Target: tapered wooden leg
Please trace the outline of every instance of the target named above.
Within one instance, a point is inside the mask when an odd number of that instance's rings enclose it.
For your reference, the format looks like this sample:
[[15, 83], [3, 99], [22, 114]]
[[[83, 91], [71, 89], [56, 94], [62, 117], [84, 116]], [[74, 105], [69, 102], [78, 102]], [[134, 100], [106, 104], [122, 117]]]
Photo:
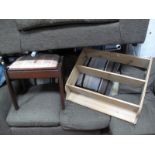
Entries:
[[35, 77], [34, 82], [35, 87], [37, 84], [37, 79]]
[[59, 76], [59, 88], [61, 99], [62, 109], [65, 109], [64, 98], [64, 92], [63, 81], [62, 76]]
[[11, 96], [15, 109], [18, 110], [19, 108], [17, 101], [16, 94], [14, 90], [11, 82], [8, 76], [7, 71], [6, 69], [5, 74], [6, 80], [9, 92]]

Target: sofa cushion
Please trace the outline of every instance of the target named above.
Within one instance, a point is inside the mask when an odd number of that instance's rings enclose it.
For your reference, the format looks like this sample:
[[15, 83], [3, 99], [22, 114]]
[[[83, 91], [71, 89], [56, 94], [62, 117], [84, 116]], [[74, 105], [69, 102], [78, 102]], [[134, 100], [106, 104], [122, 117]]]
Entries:
[[[58, 127], [21, 127], [23, 128], [17, 127], [11, 127], [11, 131], [13, 135], [97, 135], [101, 134], [101, 131], [99, 130], [88, 131], [74, 130], [65, 130], [60, 126], [56, 126]], [[107, 134], [109, 133], [105, 133], [103, 134]]]
[[[126, 65], [122, 65], [121, 70], [121, 74], [137, 78], [144, 79], [145, 77], [146, 72], [143, 70], [139, 68], [134, 67]], [[124, 94], [137, 93], [141, 93], [142, 91], [142, 87], [134, 87], [124, 84], [120, 83], [119, 86], [119, 94]]]
[[[122, 74], [138, 78], [143, 79], [145, 79], [146, 73], [146, 71], [139, 68], [134, 67], [125, 65], [122, 65], [121, 71], [121, 75]], [[142, 88], [140, 87], [135, 87], [135, 88], [128, 85], [122, 84], [120, 84], [119, 87], [119, 94], [123, 94], [136, 93], [140, 93], [142, 92]], [[155, 58], [153, 58], [153, 62], [152, 65], [149, 79], [147, 88], [147, 92], [152, 92], [153, 90], [153, 83], [155, 79]]]
[[119, 23], [115, 23], [94, 25], [85, 26], [87, 25], [73, 26], [70, 27], [48, 28], [40, 30], [34, 30], [23, 33], [19, 33], [21, 34], [21, 46], [23, 50], [29, 50], [27, 51], [38, 50], [57, 49], [66, 48], [85, 47], [90, 46], [94, 46], [106, 44], [110, 44], [121, 43], [121, 40], [119, 27]]
[[18, 53], [21, 52], [20, 39], [20, 35], [18, 30], [17, 30], [15, 21], [11, 19], [7, 20], [9, 19], [1, 19], [0, 22], [0, 54], [14, 53]]
[[[112, 117], [110, 123], [110, 129], [112, 134], [121, 135], [126, 135], [149, 134], [155, 134], [155, 97], [152, 93], [148, 93], [150, 94], [147, 94], [144, 101], [144, 105], [141, 113], [138, 120], [136, 125], [132, 124], [116, 118]], [[127, 94], [125, 95], [124, 93], [124, 97], [128, 96]], [[119, 98], [120, 98], [120, 96], [116, 96]], [[132, 96], [136, 96], [138, 95], [134, 95]]]
[[12, 106], [9, 112], [7, 117], [7, 121], [10, 126], [12, 126], [17, 127], [15, 126], [21, 127], [30, 126], [28, 127], [45, 126], [57, 126], [59, 125], [59, 121], [60, 105], [60, 99], [59, 92], [58, 92], [50, 85], [39, 85], [41, 86], [36, 86], [29, 89], [29, 90], [26, 94], [19, 96], [18, 101], [19, 106], [20, 106], [19, 110], [15, 111], [14, 106]]
[[67, 25], [84, 24], [103, 24], [108, 23], [117, 22], [120, 20], [114, 19], [16, 19], [17, 26], [19, 30], [29, 30], [37, 28], [45, 27], [50, 26], [59, 26], [63, 25], [63, 26]]
[[120, 19], [120, 29], [122, 41], [122, 43], [141, 43], [145, 41], [146, 34], [149, 22], [149, 19], [131, 19], [123, 20], [125, 19]]
[[66, 105], [65, 110], [60, 113], [60, 122], [63, 128], [71, 130], [93, 130], [102, 129], [108, 127], [110, 119], [110, 116], [107, 115], [90, 109], [86, 107], [79, 105], [69, 101], [66, 101]]

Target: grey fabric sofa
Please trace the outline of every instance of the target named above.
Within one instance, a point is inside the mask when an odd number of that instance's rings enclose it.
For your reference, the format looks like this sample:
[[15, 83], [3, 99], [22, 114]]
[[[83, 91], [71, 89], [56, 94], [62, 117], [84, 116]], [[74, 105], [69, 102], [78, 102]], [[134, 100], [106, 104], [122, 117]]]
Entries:
[[[155, 118], [155, 94], [154, 90], [155, 74], [155, 59], [154, 59], [146, 95], [142, 112], [140, 116], [136, 125], [131, 124], [116, 118], [94, 111], [82, 106], [66, 101], [66, 106], [65, 110], [61, 110], [60, 105], [59, 99], [59, 95], [56, 91], [57, 88], [53, 87], [49, 85], [41, 85], [30, 87], [28, 93], [24, 94], [20, 94], [21, 90], [20, 84], [14, 81], [14, 85], [19, 95], [20, 107], [19, 111], [15, 111], [11, 103], [12, 102], [9, 96], [8, 90], [6, 86], [2, 87], [0, 90], [0, 134], [103, 134], [126, 134], [124, 135], [133, 134], [155, 134], [155, 128], [154, 124]], [[140, 93], [138, 90], [130, 88], [130, 93], [127, 87], [121, 86], [119, 90], [119, 95], [115, 98], [123, 99], [132, 102], [138, 103], [140, 97]], [[128, 74], [132, 73], [132, 76], [137, 76], [137, 73], [141, 72], [141, 76], [145, 71], [134, 69], [128, 68], [124, 65], [121, 70]], [[105, 130], [107, 132], [103, 132], [107, 127], [110, 130]], [[123, 92], [121, 89], [128, 90]]]
[[[123, 44], [134, 43], [140, 43], [144, 41], [149, 20], [125, 20], [120, 20], [0, 20], [0, 54], [8, 54], [21, 53], [26, 51], [54, 49], [69, 48], [93, 46], [117, 43]], [[20, 83], [14, 82], [15, 87], [19, 97], [18, 97], [20, 108], [17, 112], [14, 109], [6, 85], [0, 88], [0, 134], [103, 134], [109, 134], [109, 130], [113, 134], [121, 134], [114, 131], [119, 129], [115, 120], [116, 119], [109, 116], [66, 101], [66, 107], [63, 112], [60, 107], [59, 94], [54, 84], [52, 87], [49, 85], [41, 85], [30, 87], [31, 85], [24, 83], [28, 90], [26, 94], [21, 94], [21, 90], [22, 88]], [[129, 99], [131, 94], [135, 96], [137, 95], [135, 92], [130, 94], [128, 92], [124, 95], [127, 95]], [[154, 128], [152, 128], [152, 131], [144, 134], [155, 133]], [[135, 134], [143, 134], [139, 129]], [[150, 81], [151, 87], [154, 79], [153, 77]], [[153, 90], [150, 86], [149, 92], [153, 92]], [[154, 115], [150, 114], [152, 121]], [[130, 134], [127, 132], [122, 132], [122, 134]], [[122, 124], [122, 130], [125, 128]], [[123, 85], [122, 89], [126, 89]]]
[[[21, 94], [21, 87], [19, 83], [15, 82], [14, 83], [14, 87], [19, 90], [15, 92], [19, 93], [18, 94], [18, 101], [20, 105], [20, 108], [17, 112], [12, 105], [12, 101], [9, 94], [8, 89], [6, 85], [1, 88], [0, 91], [0, 134], [101, 134], [100, 130], [96, 129], [92, 130], [84, 130], [86, 131], [78, 130], [64, 130], [62, 126], [59, 124], [61, 124], [60, 119], [61, 105], [59, 99], [60, 101], [58, 90], [53, 87], [50, 85], [39, 85], [34, 87], [30, 87], [29, 91], [25, 94]], [[88, 122], [88, 127], [90, 123], [92, 122]], [[94, 118], [95, 120], [95, 115]]]
[[140, 43], [144, 41], [149, 20], [130, 20], [120, 19], [122, 20], [114, 19], [102, 19], [90, 20], [86, 19], [74, 20], [73, 19], [67, 20], [58, 19], [58, 20], [54, 19], [44, 20], [37, 20], [20, 19], [16, 20], [0, 20], [0, 54], [9, 53], [14, 53], [21, 52], [29, 50], [43, 50], [52, 49], [69, 48], [82, 47], [102, 45], [111, 44], [117, 44]]

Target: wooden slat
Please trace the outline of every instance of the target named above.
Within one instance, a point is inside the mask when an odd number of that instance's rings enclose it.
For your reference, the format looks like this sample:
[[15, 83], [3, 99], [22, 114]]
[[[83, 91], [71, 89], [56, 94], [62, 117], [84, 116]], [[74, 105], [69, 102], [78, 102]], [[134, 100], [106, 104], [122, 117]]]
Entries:
[[143, 68], [147, 69], [149, 64], [150, 59], [142, 58], [137, 57], [135, 56], [124, 54], [117, 53], [111, 52], [102, 51], [98, 50], [85, 48], [85, 49], [82, 51], [86, 53], [87, 57], [103, 57], [112, 61], [117, 62], [128, 65], [130, 65]]
[[71, 73], [71, 75], [68, 79], [66, 83], [66, 84], [70, 83], [68, 84], [74, 85], [76, 82], [80, 73], [76, 67], [74, 67]]
[[82, 66], [78, 65], [77, 67], [79, 71], [79, 72], [87, 74], [93, 76], [106, 79], [109, 80], [110, 80], [122, 83], [133, 86], [133, 87], [137, 87], [144, 86], [145, 82], [145, 80], [139, 79], [132, 77], [124, 75], [121, 75], [119, 74], [106, 71], [104, 71], [97, 69], [84, 66]]
[[79, 105], [85, 106], [91, 109], [107, 114], [121, 119], [129, 122], [135, 124], [136, 112], [126, 108], [118, 106], [117, 104], [112, 104], [109, 102], [104, 101], [106, 100], [97, 100], [93, 98], [82, 95], [81, 95], [73, 92], [72, 91], [66, 99], [73, 102], [74, 103], [81, 104]]
[[76, 82], [78, 78], [80, 73], [79, 72], [76, 67], [74, 67], [67, 81], [65, 87], [66, 95], [69, 95], [70, 91], [68, 88], [69, 87], [66, 87], [67, 84], [75, 85]]
[[148, 83], [150, 75], [152, 64], [153, 60], [151, 57], [149, 64], [147, 71], [147, 72], [145, 80], [146, 82], [143, 88], [141, 96], [140, 105], [139, 103], [140, 107], [140, 108], [137, 114], [138, 115], [139, 115], [142, 109], [144, 101], [145, 96]]
[[66, 86], [71, 90], [71, 92], [79, 93], [80, 94], [88, 96], [86, 97], [91, 97], [91, 98], [93, 97], [94, 99], [103, 101], [111, 103], [116, 105], [117, 104], [118, 106], [125, 107], [134, 111], [137, 111], [139, 107], [140, 106], [129, 102], [118, 99], [108, 96], [97, 93], [86, 89], [75, 86], [69, 85]]

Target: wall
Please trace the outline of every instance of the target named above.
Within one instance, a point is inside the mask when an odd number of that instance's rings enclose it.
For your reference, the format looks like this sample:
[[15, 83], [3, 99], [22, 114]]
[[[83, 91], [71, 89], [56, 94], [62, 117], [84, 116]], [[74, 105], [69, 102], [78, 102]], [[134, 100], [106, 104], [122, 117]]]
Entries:
[[145, 42], [142, 44], [140, 44], [135, 47], [132, 48], [134, 48], [133, 52], [134, 51], [133, 53], [138, 56], [143, 57], [151, 57], [149, 56], [155, 57], [155, 19], [151, 19], [149, 23], [149, 24], [146, 37]]

